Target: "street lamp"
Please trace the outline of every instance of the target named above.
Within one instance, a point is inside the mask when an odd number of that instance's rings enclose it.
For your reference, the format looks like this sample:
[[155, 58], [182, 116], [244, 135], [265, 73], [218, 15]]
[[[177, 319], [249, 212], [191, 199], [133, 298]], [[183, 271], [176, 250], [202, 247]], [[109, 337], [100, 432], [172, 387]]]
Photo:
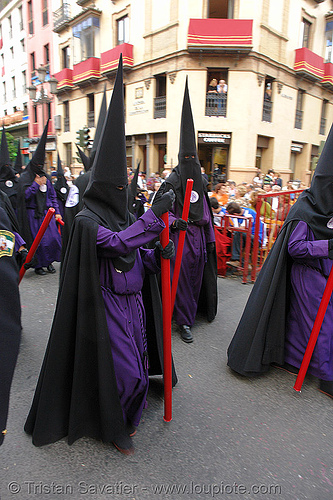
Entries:
[[[47, 68], [44, 66], [40, 66], [37, 71], [39, 83], [35, 85], [28, 87], [29, 95], [30, 98], [34, 103], [36, 105], [42, 104], [43, 128], [45, 125], [45, 121], [44, 104], [48, 104], [52, 102], [53, 98], [48, 96], [44, 88], [44, 85], [47, 72]], [[54, 76], [49, 78], [50, 92], [53, 95], [57, 93], [57, 87], [58, 81]], [[37, 85], [40, 85], [39, 94], [37, 98]]]

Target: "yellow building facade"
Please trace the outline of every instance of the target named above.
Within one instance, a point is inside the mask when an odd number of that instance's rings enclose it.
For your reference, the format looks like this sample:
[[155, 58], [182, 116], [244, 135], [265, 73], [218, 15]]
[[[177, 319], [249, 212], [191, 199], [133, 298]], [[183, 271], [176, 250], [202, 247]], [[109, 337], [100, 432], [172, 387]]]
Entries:
[[[128, 165], [134, 168], [141, 159], [141, 170], [149, 174], [177, 165], [181, 108], [186, 77], [188, 81], [201, 163], [209, 175], [216, 166], [224, 176], [237, 182], [251, 182], [258, 167], [264, 172], [271, 168], [280, 173], [284, 183], [290, 179], [299, 180], [308, 185], [321, 143], [325, 140], [333, 119], [333, 67], [331, 56], [333, 12], [331, 0], [129, 0], [80, 0], [72, 3], [54, 5], [54, 30], [58, 35], [55, 62], [58, 85], [56, 126], [58, 147], [61, 157], [75, 174], [83, 168], [77, 161], [75, 146], [78, 130], [88, 126], [92, 140], [105, 85], [109, 103], [119, 54], [123, 53], [125, 93], [127, 152]], [[220, 85], [217, 93], [214, 80]]]

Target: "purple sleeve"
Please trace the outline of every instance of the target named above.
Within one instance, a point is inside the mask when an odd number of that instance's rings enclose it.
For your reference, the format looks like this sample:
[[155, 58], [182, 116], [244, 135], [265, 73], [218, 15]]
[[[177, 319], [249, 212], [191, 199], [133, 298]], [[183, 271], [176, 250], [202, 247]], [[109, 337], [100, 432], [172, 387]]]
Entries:
[[146, 274], [155, 274], [160, 273], [161, 269], [157, 262], [155, 257], [155, 253], [154, 249], [150, 249], [142, 248], [140, 250], [141, 257], [145, 270]]
[[17, 233], [13, 231], [13, 233], [15, 236], [15, 251], [18, 251], [21, 246], [25, 246], [26, 244], [26, 243], [21, 236]]
[[26, 201], [28, 201], [35, 196], [39, 188], [38, 182], [34, 181], [33, 182], [25, 191], [25, 197]]
[[103, 257], [114, 258], [118, 256], [125, 255], [133, 250], [138, 248], [146, 244], [156, 237], [161, 233], [165, 226], [163, 222], [160, 218], [156, 217], [152, 210], [149, 210], [130, 226], [124, 230], [119, 232], [114, 232], [99, 225], [97, 236], [97, 243], [99, 255]]
[[300, 259], [310, 260], [314, 258], [328, 258], [328, 240], [312, 240], [314, 237], [312, 232], [304, 221], [300, 221], [295, 228], [292, 233], [289, 239], [288, 244], [288, 252], [292, 258], [302, 260]]

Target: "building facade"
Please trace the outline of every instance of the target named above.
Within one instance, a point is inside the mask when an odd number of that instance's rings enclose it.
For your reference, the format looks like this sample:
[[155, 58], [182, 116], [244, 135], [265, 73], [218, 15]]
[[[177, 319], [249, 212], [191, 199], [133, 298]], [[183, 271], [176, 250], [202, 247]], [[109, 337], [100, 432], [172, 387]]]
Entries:
[[[181, 107], [186, 76], [188, 80], [197, 136], [200, 161], [208, 174], [217, 166], [225, 176], [238, 182], [251, 181], [258, 166], [264, 172], [271, 168], [280, 173], [283, 180], [298, 179], [308, 184], [322, 143], [325, 139], [333, 119], [333, 71], [332, 50], [333, 28], [333, 0], [200, 0], [53, 0], [51, 7], [49, 0], [24, 0], [27, 26], [28, 85], [33, 82], [33, 53], [35, 58], [35, 66], [49, 64], [49, 73], [58, 79], [57, 97], [48, 110], [61, 159], [77, 174], [83, 166], [78, 163], [75, 148], [79, 130], [87, 128], [92, 140], [105, 85], [110, 100], [119, 54], [123, 53], [126, 115], [127, 156], [129, 165], [134, 167], [141, 159], [141, 169], [149, 174], [177, 164]], [[40, 116], [33, 116], [33, 103], [28, 103], [31, 126], [28, 136], [34, 137], [37, 128], [43, 121]], [[35, 26], [35, 35], [29, 34], [29, 23], [37, 18], [44, 23], [45, 9], [48, 13], [48, 26]], [[31, 18], [28, 9], [37, 9]], [[219, 93], [215, 84], [220, 82]]]
[[1, 102], [0, 106], [1, 126], [4, 125], [7, 131], [13, 135], [15, 139], [20, 139], [22, 151], [28, 160], [28, 144], [24, 139], [28, 137], [29, 115], [28, 110], [27, 75], [26, 34], [23, 19], [23, 11], [22, 0], [11, 0], [0, 12], [0, 56], [1, 78]]

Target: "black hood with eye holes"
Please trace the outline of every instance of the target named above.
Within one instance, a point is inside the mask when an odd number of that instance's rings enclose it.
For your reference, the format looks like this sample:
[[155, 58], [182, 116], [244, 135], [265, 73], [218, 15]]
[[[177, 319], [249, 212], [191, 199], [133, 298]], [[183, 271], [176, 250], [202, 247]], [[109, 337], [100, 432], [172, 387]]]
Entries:
[[180, 137], [180, 142], [178, 158], [178, 164], [167, 179], [165, 183], [171, 184], [176, 194], [178, 204], [182, 209], [185, 194], [187, 179], [191, 178], [194, 181], [192, 191], [189, 215], [189, 220], [196, 221], [201, 220], [203, 216], [204, 182], [201, 171], [201, 166], [198, 158], [194, 125], [188, 86], [188, 79], [186, 78], [181, 120]]
[[333, 125], [332, 125], [324, 147], [320, 156], [310, 187], [301, 193], [297, 201], [290, 210], [285, 222], [286, 223], [292, 220], [302, 220], [306, 222], [313, 232], [317, 239], [329, 239], [333, 238]]
[[[128, 209], [128, 184], [126, 154], [125, 127], [124, 118], [124, 97], [122, 63], [122, 56], [120, 56], [119, 64], [114, 86], [113, 92], [94, 160], [89, 183], [83, 197], [85, 207], [81, 214], [93, 218], [101, 225], [113, 231], [118, 232], [127, 228], [134, 220]], [[136, 252], [134, 251], [126, 256], [112, 259], [116, 268], [122, 271], [129, 271], [134, 265]]]

